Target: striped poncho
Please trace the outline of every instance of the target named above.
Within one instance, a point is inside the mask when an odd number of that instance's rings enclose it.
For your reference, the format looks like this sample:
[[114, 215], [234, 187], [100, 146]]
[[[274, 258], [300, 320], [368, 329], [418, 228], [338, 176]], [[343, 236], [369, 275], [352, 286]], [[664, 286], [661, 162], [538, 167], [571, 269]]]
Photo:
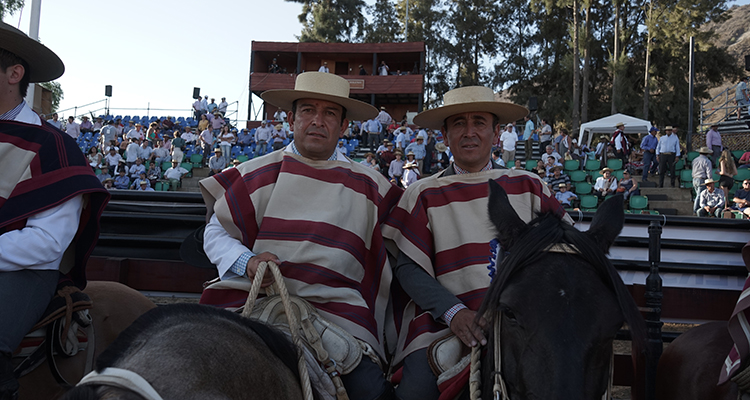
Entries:
[[[376, 171], [349, 161], [314, 161], [281, 150], [263, 157], [257, 158], [201, 181], [202, 190], [208, 209], [215, 212], [221, 225], [230, 235], [256, 254], [267, 252], [277, 255], [282, 262], [280, 268], [290, 293], [304, 298], [319, 310], [322, 316], [342, 327], [354, 336], [368, 343], [385, 359], [383, 332], [392, 275], [381, 232], [381, 225], [402, 192]], [[235, 277], [210, 286], [204, 292], [200, 302], [228, 307], [244, 304], [251, 282], [245, 277]]]
[[[551, 212], [572, 222], [544, 183], [536, 176], [520, 170], [494, 169], [489, 171], [458, 175], [438, 175], [421, 180], [408, 188], [386, 222], [383, 233], [386, 238], [394, 241], [398, 248], [464, 303], [471, 310], [478, 310], [490, 283], [498, 247], [494, 228], [488, 218], [488, 179], [495, 179], [507, 192], [511, 203], [521, 219], [528, 222], [541, 212]], [[433, 341], [449, 333], [449, 328], [444, 323], [435, 321], [429, 313], [419, 308], [404, 292], [397, 289], [393, 294], [395, 326], [399, 332], [394, 364], [401, 362], [409, 353], [426, 347]]]
[[84, 205], [76, 233], [60, 264], [60, 271], [82, 289], [86, 284], [85, 268], [88, 259], [96, 244], [99, 234], [99, 220], [110, 194], [103, 188], [74, 139], [49, 124], [36, 125], [13, 121], [0, 121], [0, 170], [2, 174], [0, 181], [0, 234], [25, 227], [28, 218], [43, 211], [56, 207], [77, 196], [84, 195]]

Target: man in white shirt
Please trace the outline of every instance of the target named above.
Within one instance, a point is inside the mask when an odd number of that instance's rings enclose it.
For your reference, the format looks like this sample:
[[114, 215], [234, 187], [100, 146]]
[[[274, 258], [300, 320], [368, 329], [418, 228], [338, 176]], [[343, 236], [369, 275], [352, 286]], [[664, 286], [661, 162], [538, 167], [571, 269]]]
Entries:
[[659, 187], [663, 187], [664, 183], [664, 180], [668, 167], [671, 174], [671, 186], [675, 187], [676, 174], [675, 167], [675, 159], [680, 156], [680, 145], [676, 127], [668, 126], [665, 129], [665, 135], [660, 138], [656, 149], [656, 153], [659, 160]]
[[[0, 146], [3, 150], [0, 167], [3, 172], [0, 184], [0, 255], [0, 399], [17, 399], [19, 386], [14, 374], [11, 356], [30, 329], [38, 322], [56, 291], [59, 282], [67, 280], [82, 289], [86, 283], [84, 271], [88, 257], [98, 238], [99, 217], [109, 197], [73, 139], [41, 121], [39, 117], [24, 101], [30, 82], [47, 82], [59, 78], [65, 69], [63, 63], [52, 51], [8, 24], [0, 22], [0, 127]], [[22, 182], [24, 190], [16, 190], [18, 182]]]
[[220, 102], [218, 106], [218, 110], [221, 114], [223, 118], [226, 115], [228, 104], [225, 97], [221, 97], [222, 101]]
[[75, 117], [71, 116], [68, 118], [68, 122], [66, 126], [66, 133], [73, 138], [76, 139], [80, 136], [81, 132], [80, 128], [80, 124], [76, 123], [74, 118]]
[[194, 114], [194, 118], [199, 121], [201, 114], [202, 116], [201, 105], [201, 100], [199, 96], [198, 98], [196, 98], [192, 105], [193, 110]]
[[260, 127], [256, 129], [255, 136], [256, 142], [256, 146], [254, 154], [254, 157], [265, 155], [267, 151], [268, 143], [270, 139], [273, 128], [269, 127], [266, 121], [262, 121]]
[[515, 159], [516, 143], [518, 138], [515, 132], [513, 132], [513, 124], [507, 124], [505, 130], [500, 137], [500, 146], [503, 152], [502, 157], [505, 165], [513, 164]]
[[329, 73], [329, 68], [327, 66], [327, 62], [323, 62], [323, 63], [319, 68], [318, 72]]
[[178, 161], [174, 160], [171, 167], [164, 172], [164, 178], [168, 180], [170, 187], [169, 191], [176, 191], [178, 187], [181, 177], [189, 172], [184, 168], [180, 166]]
[[56, 112], [52, 114], [52, 118], [48, 120], [46, 121], [58, 129], [61, 129], [61, 123], [58, 119], [58, 115]]
[[545, 164], [547, 164], [547, 160], [549, 157], [553, 157], [555, 163], [559, 162], [559, 161], [562, 157], [558, 153], [554, 151], [554, 147], [550, 145], [549, 145], [545, 147], [545, 152], [541, 157], [541, 161]]

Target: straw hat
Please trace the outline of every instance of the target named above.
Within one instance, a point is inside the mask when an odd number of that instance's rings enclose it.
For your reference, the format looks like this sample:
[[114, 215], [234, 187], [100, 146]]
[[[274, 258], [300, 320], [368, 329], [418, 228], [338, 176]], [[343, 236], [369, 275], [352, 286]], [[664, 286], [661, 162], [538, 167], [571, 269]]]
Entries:
[[440, 142], [439, 142], [435, 145], [435, 149], [439, 152], [446, 152], [448, 148], [447, 147], [444, 143]]
[[63, 63], [57, 55], [45, 46], [33, 39], [29, 37], [21, 31], [5, 23], [0, 22], [0, 48], [13, 53], [26, 62], [30, 66], [29, 79], [30, 83], [39, 82], [47, 82], [59, 78], [64, 72], [65, 68]]
[[713, 150], [712, 150], [705, 146], [703, 146], [697, 151], [701, 154], [713, 154]]
[[432, 109], [423, 112], [414, 117], [414, 124], [433, 129], [441, 129], [445, 119], [453, 115], [466, 112], [488, 112], [497, 116], [501, 124], [515, 121], [524, 117], [529, 113], [527, 108], [510, 103], [495, 101], [494, 92], [490, 88], [479, 86], [470, 86], [455, 89], [445, 93], [442, 106]]
[[400, 150], [396, 150], [394, 153], [394, 155], [402, 155], [403, 157], [403, 152]]
[[716, 181], [711, 178], [706, 179], [703, 183], [705, 184], [703, 185], [706, 185], [715, 183], [718, 181]]
[[674, 128], [671, 126], [666, 126], [665, 129], [665, 131], [670, 131]]
[[378, 109], [366, 103], [349, 98], [350, 90], [349, 81], [337, 75], [319, 72], [305, 72], [297, 76], [294, 89], [282, 89], [265, 91], [260, 95], [264, 100], [278, 107], [291, 110], [293, 101], [304, 98], [326, 100], [340, 105], [347, 110], [347, 118], [351, 120], [368, 120], [378, 115]]
[[624, 127], [625, 124], [621, 122], [619, 122], [615, 125], [616, 129], [618, 127], [622, 127], [620, 126]]
[[603, 175], [606, 172], [610, 172], [610, 173], [614, 172], [613, 169], [606, 167], [604, 168], [600, 171]]
[[557, 186], [560, 188], [567, 188], [567, 184], [563, 183], [561, 183]]
[[418, 163], [414, 162], [406, 162], [402, 168], [405, 169], [413, 168], [418, 167]]
[[410, 156], [414, 156], [415, 158], [415, 153], [414, 155], [413, 151], [410, 150], [406, 155], [407, 157]]

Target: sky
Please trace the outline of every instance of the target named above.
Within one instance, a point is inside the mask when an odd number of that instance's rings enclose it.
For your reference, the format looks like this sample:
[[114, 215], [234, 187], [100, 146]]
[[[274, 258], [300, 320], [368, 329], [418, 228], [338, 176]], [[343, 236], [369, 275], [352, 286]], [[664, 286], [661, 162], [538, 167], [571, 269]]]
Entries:
[[[229, 112], [238, 111], [232, 119], [238, 119], [242, 126], [247, 119], [255, 120], [260, 108], [260, 98], [253, 98], [254, 110], [248, 119], [250, 54], [252, 40], [296, 42], [301, 29], [298, 17], [303, 5], [282, 0], [216, 0], [211, 2], [188, 0], [42, 0], [39, 34], [40, 41], [55, 52], [65, 64], [66, 71], [58, 80], [65, 94], [59, 108], [61, 119], [71, 115], [92, 112], [96, 115], [103, 114], [105, 85], [112, 85], [113, 93], [108, 104], [113, 115], [190, 116], [193, 87], [200, 87], [200, 94], [216, 98], [217, 104], [223, 96], [230, 104]], [[2, 20], [28, 34], [32, 0], [27, 0], [24, 9], [6, 17]], [[749, 4], [750, 0], [729, 1], [729, 6]]]

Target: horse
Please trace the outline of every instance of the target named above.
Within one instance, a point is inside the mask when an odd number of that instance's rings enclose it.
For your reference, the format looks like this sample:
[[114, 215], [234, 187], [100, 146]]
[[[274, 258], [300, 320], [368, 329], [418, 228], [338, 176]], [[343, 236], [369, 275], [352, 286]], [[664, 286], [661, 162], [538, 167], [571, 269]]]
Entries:
[[[490, 179], [489, 216], [497, 231], [497, 238], [506, 253], [477, 314], [485, 316], [491, 339], [481, 363], [481, 394], [488, 399], [493, 395], [494, 378], [499, 377], [498, 387], [504, 386], [507, 399], [600, 399], [608, 389], [613, 360], [613, 339], [626, 321], [632, 334], [635, 354], [645, 348], [645, 325], [635, 303], [606, 254], [624, 225], [623, 198], [619, 194], [607, 200], [598, 208], [588, 231], [582, 232], [551, 214], [540, 216], [527, 225], [518, 216], [508, 200], [508, 196], [500, 185]], [[500, 354], [499, 360], [494, 359], [496, 353]], [[499, 361], [501, 368], [494, 366]]]
[[736, 384], [730, 380], [721, 385], [717, 385], [721, 369], [734, 343], [727, 328], [727, 321], [721, 322], [717, 321], [708, 323], [692, 328], [679, 336], [670, 344], [665, 349], [659, 361], [657, 372], [656, 389], [657, 398], [661, 400], [691, 400], [695, 399], [730, 400], [738, 399], [738, 389]]
[[[94, 356], [101, 354], [115, 339], [120, 333], [141, 315], [151, 309], [156, 307], [154, 303], [139, 292], [119, 283], [99, 281], [90, 281], [84, 291], [92, 300], [93, 308], [89, 310], [93, 321], [94, 331], [94, 349], [80, 352], [74, 356], [68, 358], [59, 356], [55, 357], [58, 369], [66, 380], [72, 384], [78, 383], [85, 373], [86, 360], [89, 355], [87, 351], [94, 350]], [[65, 393], [68, 388], [61, 386], [54, 378], [47, 363], [43, 363], [31, 372], [18, 379], [20, 385], [19, 400], [54, 399]]]
[[[151, 310], [138, 319], [120, 335], [117, 339], [96, 361], [96, 373], [106, 375], [112, 371], [134, 373], [141, 377], [131, 380], [148, 382], [141, 393], [156, 393], [163, 399], [302, 399], [303, 395], [297, 365], [297, 353], [291, 341], [282, 333], [268, 326], [223, 309], [197, 304], [174, 304]], [[116, 386], [92, 382], [91, 384], [79, 385], [67, 393], [63, 399], [100, 399], [109, 398], [140, 399], [149, 398], [131, 390], [136, 384]], [[315, 399], [319, 398], [317, 393], [312, 393]]]

